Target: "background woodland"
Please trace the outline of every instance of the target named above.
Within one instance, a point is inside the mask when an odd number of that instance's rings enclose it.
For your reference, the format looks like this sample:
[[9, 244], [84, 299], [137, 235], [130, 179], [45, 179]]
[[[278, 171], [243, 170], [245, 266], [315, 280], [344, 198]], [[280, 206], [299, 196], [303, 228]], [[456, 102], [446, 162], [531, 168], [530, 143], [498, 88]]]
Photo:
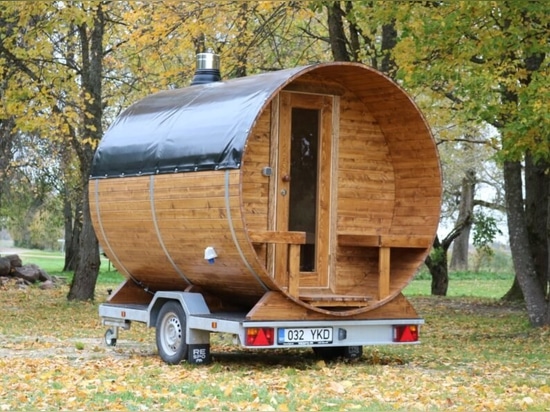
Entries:
[[[188, 86], [193, 76], [196, 53], [211, 49], [220, 56], [223, 79], [326, 61], [358, 61], [378, 69], [401, 85], [424, 111], [438, 145], [444, 174], [445, 192], [441, 231], [426, 262], [432, 279], [432, 294], [446, 295], [448, 286], [448, 268], [468, 269], [469, 246], [472, 242], [480, 254], [491, 255], [491, 244], [499, 232], [497, 213], [504, 213], [516, 279], [506, 297], [524, 300], [531, 325], [550, 325], [549, 285], [550, 281], [550, 156], [549, 7], [545, 1], [507, 1], [493, 2], [413, 1], [290, 1], [146, 2], [108, 1], [0, 2], [0, 227], [6, 228], [20, 247], [56, 248], [59, 238], [65, 238], [65, 270], [75, 271], [68, 298], [83, 301], [94, 297], [100, 261], [97, 239], [91, 226], [87, 198], [88, 177], [93, 154], [105, 130], [120, 112], [137, 100], [157, 91]], [[452, 260], [446, 261], [452, 245]]]

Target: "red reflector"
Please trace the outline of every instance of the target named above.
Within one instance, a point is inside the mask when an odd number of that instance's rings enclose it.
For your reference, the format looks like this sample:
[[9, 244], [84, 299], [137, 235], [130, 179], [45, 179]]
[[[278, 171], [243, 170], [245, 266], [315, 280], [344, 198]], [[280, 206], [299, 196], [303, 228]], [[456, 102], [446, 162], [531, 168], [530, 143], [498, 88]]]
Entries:
[[269, 346], [273, 345], [274, 341], [274, 328], [246, 328], [246, 346]]
[[419, 335], [419, 329], [417, 325], [402, 325], [398, 326], [394, 326], [394, 342], [414, 342], [418, 341]]

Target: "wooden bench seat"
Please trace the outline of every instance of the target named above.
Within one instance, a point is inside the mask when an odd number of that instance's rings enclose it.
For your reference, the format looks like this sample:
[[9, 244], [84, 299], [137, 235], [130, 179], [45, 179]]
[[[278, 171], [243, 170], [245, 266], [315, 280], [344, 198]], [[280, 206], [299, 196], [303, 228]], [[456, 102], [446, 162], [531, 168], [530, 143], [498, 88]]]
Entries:
[[402, 235], [395, 235], [391, 234], [385, 235], [370, 235], [351, 233], [338, 233], [337, 240], [339, 246], [360, 247], [370, 247], [379, 248], [379, 268], [378, 299], [382, 299], [390, 295], [390, 252], [392, 248], [408, 248], [425, 249], [431, 247], [434, 238], [430, 236]]

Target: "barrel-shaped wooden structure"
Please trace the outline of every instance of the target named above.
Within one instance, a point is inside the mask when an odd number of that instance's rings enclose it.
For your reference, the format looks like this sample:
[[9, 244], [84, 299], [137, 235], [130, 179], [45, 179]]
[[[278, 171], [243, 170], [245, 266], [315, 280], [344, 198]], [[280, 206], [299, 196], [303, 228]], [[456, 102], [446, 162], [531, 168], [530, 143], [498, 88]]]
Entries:
[[251, 309], [267, 294], [276, 294], [304, 310], [342, 316], [370, 311], [396, 298], [413, 277], [429, 252], [438, 226], [441, 194], [441, 174], [437, 150], [426, 121], [410, 97], [389, 78], [367, 66], [355, 63], [336, 62], [307, 66], [157, 93], [140, 100], [121, 114], [107, 131], [96, 152], [89, 187], [90, 211], [101, 247], [115, 267], [128, 278], [128, 286], [152, 292], [163, 290], [199, 290], [228, 305]]

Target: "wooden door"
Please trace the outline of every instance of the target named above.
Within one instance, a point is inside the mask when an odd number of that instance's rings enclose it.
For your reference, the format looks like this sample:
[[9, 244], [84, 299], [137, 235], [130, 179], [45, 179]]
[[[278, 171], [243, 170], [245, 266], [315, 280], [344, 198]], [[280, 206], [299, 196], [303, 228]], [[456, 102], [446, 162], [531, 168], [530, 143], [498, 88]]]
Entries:
[[[304, 292], [304, 288], [317, 289], [329, 288], [330, 282], [329, 278], [331, 225], [332, 129], [332, 114], [333, 100], [331, 96], [285, 92], [281, 92], [278, 113], [278, 137], [272, 140], [278, 149], [271, 152], [276, 153], [275, 188], [276, 201], [274, 201], [275, 231], [295, 231], [306, 232], [306, 244], [301, 246], [299, 285], [300, 291]], [[288, 266], [288, 248], [284, 245], [276, 245], [273, 264], [275, 277], [281, 281], [285, 279]]]

